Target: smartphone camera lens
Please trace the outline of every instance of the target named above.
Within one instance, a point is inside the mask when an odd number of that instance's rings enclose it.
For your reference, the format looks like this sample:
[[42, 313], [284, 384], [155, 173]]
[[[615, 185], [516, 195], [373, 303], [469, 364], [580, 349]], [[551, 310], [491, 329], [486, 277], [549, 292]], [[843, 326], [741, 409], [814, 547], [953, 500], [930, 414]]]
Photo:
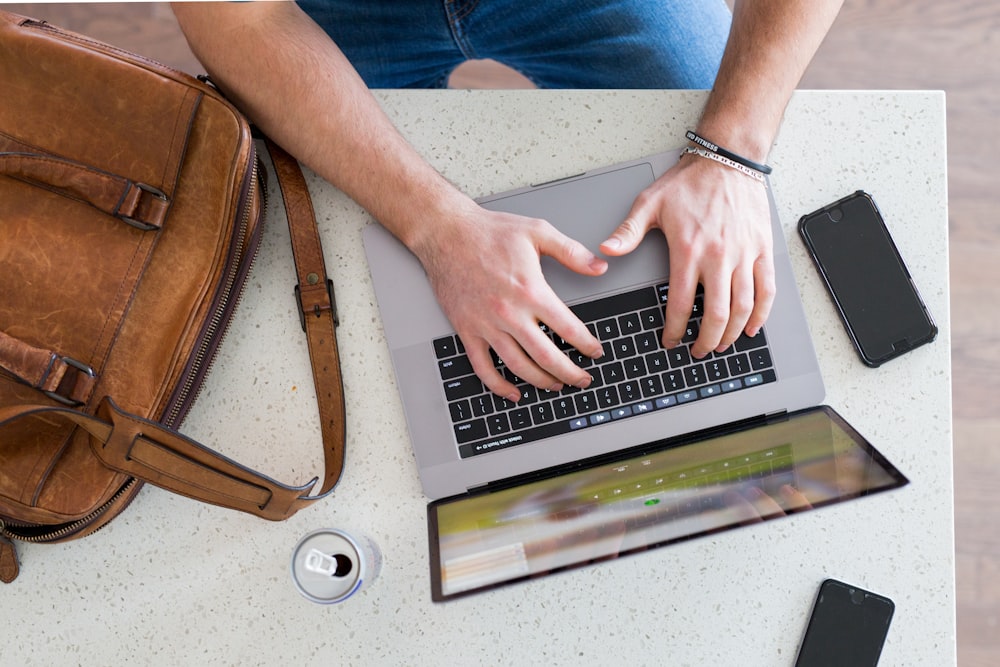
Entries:
[[850, 594], [852, 603], [856, 605], [860, 605], [864, 603], [865, 599], [865, 593], [856, 589], [852, 589]]
[[829, 217], [832, 222], [839, 222], [843, 216], [843, 211], [839, 208], [834, 208], [829, 211], [828, 214]]

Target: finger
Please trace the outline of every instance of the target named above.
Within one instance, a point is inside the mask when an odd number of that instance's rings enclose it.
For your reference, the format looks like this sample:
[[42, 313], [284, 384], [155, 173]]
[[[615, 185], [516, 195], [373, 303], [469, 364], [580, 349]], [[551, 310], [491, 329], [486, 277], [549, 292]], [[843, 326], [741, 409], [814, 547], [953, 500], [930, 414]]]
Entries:
[[755, 336], [763, 326], [772, 308], [776, 293], [775, 275], [773, 260], [769, 253], [758, 258], [754, 265], [753, 271], [754, 281], [754, 306], [746, 324], [744, 331], [751, 337]]
[[730, 309], [728, 322], [716, 348], [715, 352], [722, 352], [733, 344], [744, 330], [755, 305], [755, 293], [753, 276], [751, 270], [737, 270], [733, 277], [730, 299]]
[[515, 403], [520, 399], [520, 390], [502, 375], [495, 366], [492, 357], [489, 352], [489, 346], [484, 339], [478, 339], [472, 344], [467, 343], [463, 340], [467, 355], [477, 376], [490, 391], [499, 396]]
[[731, 276], [722, 276], [717, 273], [703, 278], [704, 288], [704, 303], [699, 335], [697, 339], [691, 346], [691, 353], [693, 357], [700, 359], [719, 346], [722, 336], [726, 329], [730, 316], [730, 310]]
[[697, 287], [697, 279], [694, 275], [675, 268], [676, 264], [672, 260], [664, 319], [663, 343], [666, 348], [670, 349], [678, 346], [686, 333], [693, 309]]
[[627, 254], [636, 248], [650, 228], [655, 213], [653, 200], [643, 192], [637, 197], [625, 219], [606, 241], [602, 243], [600, 247], [601, 251], [612, 256], [618, 256]]
[[[523, 334], [515, 339], [511, 338], [494, 345], [494, 349], [512, 373], [525, 382], [546, 391], [560, 391], [565, 384], [590, 382], [590, 375], [586, 373], [575, 364], [536, 326], [534, 333]], [[559, 377], [558, 373], [568, 374], [571, 378], [566, 382]], [[560, 359], [566, 364], [560, 366]], [[549, 372], [548, 368], [553, 368], [554, 372]]]
[[[518, 367], [511, 366], [512, 370], [532, 384], [542, 389], [555, 390], [551, 378], [559, 383], [558, 389], [563, 389], [562, 385], [566, 384], [583, 388], [590, 385], [592, 377], [571, 360], [568, 355], [558, 348], [552, 341], [537, 325], [517, 337], [517, 341], [534, 366], [543, 372], [541, 376], [536, 375], [533, 368], [527, 368], [528, 375], [518, 372]], [[586, 334], [587, 339], [593, 337], [580, 322], [576, 321]], [[593, 342], [603, 352], [600, 342], [594, 338]], [[567, 316], [573, 321], [572, 313]]]
[[540, 254], [551, 256], [565, 266], [578, 273], [585, 275], [595, 276], [603, 274], [608, 268], [607, 261], [599, 257], [586, 248], [583, 244], [563, 234], [549, 224], [537, 245]]

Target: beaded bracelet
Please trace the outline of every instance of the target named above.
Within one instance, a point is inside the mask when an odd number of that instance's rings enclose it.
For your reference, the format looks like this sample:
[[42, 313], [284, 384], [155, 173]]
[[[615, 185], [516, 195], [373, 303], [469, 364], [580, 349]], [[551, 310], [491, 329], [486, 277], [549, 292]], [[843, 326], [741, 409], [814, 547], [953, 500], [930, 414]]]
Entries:
[[703, 147], [712, 153], [728, 159], [760, 173], [766, 175], [772, 173], [772, 168], [765, 164], [761, 164], [748, 159], [731, 152], [705, 139], [692, 131], [687, 131], [685, 136], [689, 140]]
[[720, 163], [736, 170], [766, 186], [765, 177], [761, 172], [745, 166], [719, 154], [698, 148], [686, 147], [683, 154], [688, 154], [697, 155]]

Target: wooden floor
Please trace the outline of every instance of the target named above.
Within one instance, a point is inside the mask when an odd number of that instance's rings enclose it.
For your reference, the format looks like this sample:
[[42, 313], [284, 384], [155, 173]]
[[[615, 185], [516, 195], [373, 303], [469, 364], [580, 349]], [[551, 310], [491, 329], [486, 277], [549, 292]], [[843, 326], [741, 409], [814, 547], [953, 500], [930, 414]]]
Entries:
[[[995, 119], [1000, 103], [1000, 4], [996, 0], [849, 0], [801, 84], [801, 88], [846, 89], [944, 89], [947, 93], [948, 115], [952, 311], [959, 665], [968, 666], [1000, 665], [1000, 447], [994, 448], [1000, 433], [997, 397], [1000, 390], [1000, 302], [1000, 225], [997, 220], [1000, 185], [1000, 133]], [[160, 3], [123, 5], [6, 5], [7, 10], [31, 15], [121, 46], [190, 72], [202, 71], [187, 49], [168, 8]], [[518, 87], [527, 84], [522, 78], [488, 62], [461, 67], [452, 80], [454, 87]]]

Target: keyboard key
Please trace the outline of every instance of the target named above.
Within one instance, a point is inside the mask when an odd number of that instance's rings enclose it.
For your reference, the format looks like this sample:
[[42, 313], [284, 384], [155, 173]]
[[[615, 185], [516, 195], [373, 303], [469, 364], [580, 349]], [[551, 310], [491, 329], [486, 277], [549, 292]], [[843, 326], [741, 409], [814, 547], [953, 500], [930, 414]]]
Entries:
[[663, 313], [660, 307], [643, 310], [639, 315], [644, 330], [649, 330], [656, 329], [663, 326]]
[[601, 412], [589, 416], [589, 420], [592, 425], [595, 425], [609, 422], [611, 420], [611, 416], [609, 412]]
[[495, 406], [491, 395], [485, 394], [470, 399], [473, 416], [481, 417], [493, 413]]
[[506, 414], [497, 414], [486, 418], [486, 423], [488, 431], [490, 435], [499, 435], [508, 432], [510, 429], [510, 425], [508, 417]]
[[633, 335], [638, 333], [642, 330], [640, 316], [636, 313], [629, 313], [618, 318], [618, 323], [619, 329], [622, 335]]
[[616, 317], [622, 313], [651, 307], [657, 304], [656, 292], [650, 287], [645, 287], [626, 293], [607, 297], [586, 303], [571, 306], [570, 310], [583, 322], [592, 322], [612, 317]]
[[773, 364], [769, 350], [765, 348], [761, 348], [753, 350], [749, 354], [750, 367], [754, 370], [760, 370], [771, 367]]
[[555, 418], [550, 403], [540, 403], [536, 405], [534, 405], [530, 408], [533, 424], [539, 425], [554, 421]]
[[622, 363], [618, 362], [613, 362], [603, 365], [600, 369], [604, 380], [604, 384], [613, 384], [625, 379], [624, 369]]
[[676, 391], [682, 389], [686, 386], [684, 380], [682, 371], [670, 371], [662, 374], [661, 377], [665, 390], [670, 391]]
[[762, 328], [753, 338], [748, 337], [746, 333], [742, 333], [735, 343], [736, 349], [741, 352], [765, 346], [766, 342], [763, 330]]
[[574, 397], [574, 404], [578, 413], [581, 414], [591, 412], [598, 409], [596, 398], [593, 391], [588, 391], [575, 396]]
[[531, 426], [531, 415], [528, 408], [520, 408], [509, 411], [509, 416], [511, 427], [514, 430], [522, 429]]
[[472, 413], [469, 401], [464, 399], [449, 404], [449, 410], [452, 422], [462, 422], [468, 420], [473, 416]]
[[560, 398], [552, 402], [552, 408], [556, 419], [565, 419], [573, 416], [577, 413], [574, 406], [574, 402], [571, 398], [565, 397], [564, 398]]
[[644, 398], [648, 398], [656, 396], [663, 393], [663, 386], [661, 380], [658, 376], [654, 375], [648, 377], [642, 378], [641, 383], [642, 393]]
[[454, 335], [433, 340], [436, 358], [441, 359], [458, 354]]
[[635, 336], [635, 345], [637, 354], [645, 354], [654, 352], [660, 349], [660, 337], [656, 331], [646, 331]]
[[633, 339], [630, 337], [615, 340], [613, 344], [614, 356], [617, 359], [627, 359], [636, 355], [636, 351]]
[[621, 419], [632, 415], [633, 413], [631, 407], [625, 406], [610, 411], [611, 418], [614, 420]]
[[647, 355], [646, 355], [645, 360], [648, 370], [651, 373], [666, 371], [668, 368], [666, 353], [661, 350]]
[[623, 362], [625, 374], [628, 379], [635, 379], [647, 375], [648, 372], [644, 361], [642, 357], [636, 357]]
[[705, 363], [705, 372], [710, 381], [718, 381], [729, 377], [727, 364], [722, 360], [714, 360]]
[[618, 385], [617, 387], [621, 402], [630, 403], [640, 400], [642, 397], [640, 383], [636, 380], [629, 380]]
[[485, 421], [484, 419], [477, 419], [470, 421], [455, 425], [454, 428], [457, 440], [459, 444], [466, 443], [485, 438], [488, 434]]
[[617, 390], [614, 386], [607, 386], [599, 389], [595, 392], [598, 406], [602, 408], [608, 408], [618, 405], [620, 401]]
[[743, 375], [751, 371], [748, 355], [741, 353], [733, 356], [726, 360], [731, 376]]
[[441, 360], [438, 363], [440, 375], [442, 380], [448, 380], [465, 375], [469, 375], [473, 373], [473, 369], [470, 360], [465, 356], [459, 356]]
[[687, 346], [679, 346], [665, 352], [672, 369], [682, 368], [691, 364], [691, 358]]
[[708, 381], [703, 367], [700, 363], [683, 369], [685, 381], [688, 387], [694, 387], [705, 383]]
[[699, 398], [698, 392], [695, 390], [690, 390], [679, 393], [676, 396], [678, 403], [685, 403], [693, 401]]
[[719, 385], [714, 384], [703, 387], [699, 389], [699, 393], [702, 398], [707, 398], [723, 393]]
[[619, 337], [620, 333], [616, 319], [607, 319], [597, 323], [598, 338], [602, 341], [606, 341], [615, 339]]
[[468, 376], [451, 380], [444, 383], [444, 387], [447, 398], [449, 402], [483, 393], [484, 389], [481, 381], [475, 376]]
[[520, 394], [520, 398], [518, 402], [519, 405], [527, 405], [536, 402], [538, 399], [538, 390], [532, 385], [526, 384], [518, 387]]

